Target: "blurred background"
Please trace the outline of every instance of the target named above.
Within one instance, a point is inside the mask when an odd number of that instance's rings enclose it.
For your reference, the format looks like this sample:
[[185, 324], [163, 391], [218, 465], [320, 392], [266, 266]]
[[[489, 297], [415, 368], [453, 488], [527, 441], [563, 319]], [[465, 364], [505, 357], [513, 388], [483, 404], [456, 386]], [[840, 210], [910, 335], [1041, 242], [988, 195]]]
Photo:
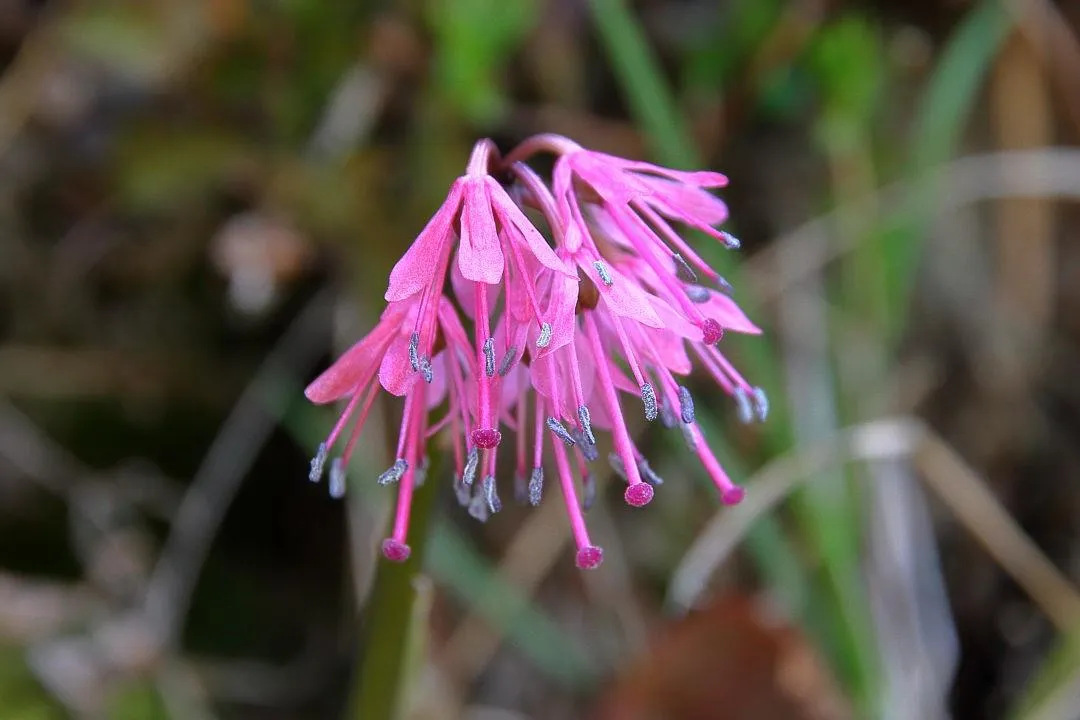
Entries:
[[[762, 719], [1080, 718], [1080, 376], [1080, 245], [1080, 150], [1080, 5], [1048, 0], [412, 0], [369, 2], [286, 0], [0, 0], [0, 718], [209, 719], [435, 718]], [[606, 560], [596, 573], [575, 570], [561, 501], [552, 495], [536, 510], [512, 506], [480, 525], [454, 504], [448, 476], [438, 475], [423, 562], [388, 571], [374, 560], [392, 498], [372, 481], [387, 466], [398, 406], [385, 402], [364, 436], [344, 503], [306, 481], [308, 460], [333, 420], [333, 409], [308, 406], [301, 388], [377, 319], [389, 269], [439, 203], [477, 137], [492, 136], [502, 149], [543, 130], [563, 133], [596, 150], [727, 173], [737, 254], [706, 246], [765, 335], [725, 339], [727, 351], [774, 405], [766, 425], [740, 426], [733, 404], [702, 379], [693, 380], [701, 425], [748, 498], [739, 508], [721, 508], [694, 458], [663, 432], [635, 428], [665, 485], [647, 510], [632, 510], [606, 485], [588, 519]]]

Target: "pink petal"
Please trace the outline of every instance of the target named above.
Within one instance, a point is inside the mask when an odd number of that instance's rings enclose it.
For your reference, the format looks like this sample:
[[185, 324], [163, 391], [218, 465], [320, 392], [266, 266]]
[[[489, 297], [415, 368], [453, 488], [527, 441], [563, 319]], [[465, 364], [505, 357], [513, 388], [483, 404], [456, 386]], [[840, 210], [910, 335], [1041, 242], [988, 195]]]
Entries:
[[716, 188], [728, 186], [728, 178], [720, 173], [709, 171], [683, 171], [667, 168], [646, 162], [627, 160], [611, 156], [603, 156], [610, 162], [617, 162], [624, 170], [665, 177], [680, 183], [705, 188]]
[[569, 343], [576, 329], [576, 317], [575, 313], [577, 302], [579, 286], [578, 280], [549, 272], [541, 288], [546, 289], [549, 300], [547, 307], [543, 308], [544, 314], [542, 320], [552, 324], [552, 338], [545, 348], [536, 348], [538, 329], [535, 323], [530, 329], [529, 343], [531, 352], [538, 358], [542, 358]]
[[719, 292], [713, 291], [709, 300], [701, 306], [702, 314], [718, 321], [724, 330], [748, 334], [761, 334], [761, 329], [754, 324], [731, 298]]
[[575, 275], [559, 258], [543, 236], [500, 185], [492, 177], [484, 177], [492, 205], [501, 222], [507, 239], [511, 241], [523, 240], [533, 257], [546, 267], [570, 276]]
[[429, 386], [426, 395], [428, 411], [439, 406], [446, 397], [448, 388], [448, 379], [446, 373], [444, 359], [447, 353], [443, 352], [438, 354], [431, 360], [433, 367], [433, 377], [432, 382]]
[[481, 178], [467, 178], [465, 182], [463, 207], [461, 217], [461, 239], [458, 255], [458, 262], [462, 275], [468, 280], [490, 284], [498, 284], [502, 278], [504, 258], [500, 245], [493, 213], [486, 185]]
[[[458, 262], [451, 263], [450, 273], [451, 287], [464, 315], [471, 320], [475, 318], [476, 296], [477, 283], [466, 279], [462, 274], [460, 268], [460, 247], [457, 254]], [[495, 307], [501, 285], [483, 284], [487, 290], [488, 308]]]
[[432, 284], [444, 253], [454, 240], [453, 223], [461, 204], [462, 194], [462, 179], [453, 182], [447, 198], [403, 256], [395, 265], [390, 275], [388, 289], [383, 297], [390, 302], [406, 299]]
[[678, 336], [696, 341], [701, 339], [702, 334], [701, 329], [689, 321], [682, 314], [661, 298], [649, 295], [653, 308], [662, 322], [664, 327]]
[[598, 288], [602, 299], [611, 311], [623, 317], [627, 317], [645, 325], [658, 328], [664, 326], [662, 321], [653, 309], [649, 296], [631, 279], [610, 266], [608, 271], [611, 275], [613, 285], [609, 286], [602, 282], [594, 265], [586, 257], [578, 256], [578, 265], [582, 270]]
[[[449, 348], [458, 350], [460, 356], [469, 359], [466, 364], [471, 363], [474, 356], [471, 341], [453, 304], [444, 295], [440, 300], [438, 311], [438, 319], [441, 330]], [[474, 369], [470, 368], [466, 375], [473, 375]]]
[[691, 217], [695, 223], [708, 225], [717, 225], [726, 221], [729, 215], [727, 205], [721, 200], [706, 190], [660, 178], [653, 178], [648, 181], [655, 193], [644, 201], [661, 213], [670, 218], [680, 220]]
[[394, 338], [411, 304], [407, 303], [392, 303], [385, 310], [380, 321], [370, 333], [351, 347], [305, 389], [305, 395], [311, 402], [319, 404], [329, 403], [351, 395], [354, 390], [367, 384], [381, 361], [388, 345]]
[[[529, 297], [529, 289], [532, 288], [538, 302], [542, 302], [537, 285], [536, 277], [539, 264], [534, 260], [525, 258], [525, 269], [515, 266], [508, 266], [506, 288], [507, 297], [506, 306], [509, 313], [517, 323], [527, 323], [534, 318], [535, 312]], [[489, 304], [489, 308], [495, 305]]]
[[405, 395], [410, 385], [421, 376], [412, 369], [409, 356], [409, 333], [398, 332], [388, 347], [381, 364], [379, 371], [379, 380], [385, 390], [391, 394], [399, 397]]
[[576, 175], [588, 185], [607, 203], [619, 205], [624, 204], [638, 196], [649, 193], [649, 189], [630, 174], [622, 172], [622, 165], [626, 162], [613, 157], [587, 151], [579, 151], [563, 157], [571, 166]]
[[605, 238], [612, 243], [624, 249], [631, 249], [632, 245], [606, 209], [601, 206], [594, 206], [588, 208], [589, 215], [594, 227], [594, 232], [599, 232], [601, 236]]
[[693, 368], [693, 364], [686, 351], [684, 339], [670, 332], [642, 328], [640, 332], [648, 334], [651, 341], [656, 350], [656, 355], [650, 354], [652, 361], [665, 367], [673, 373], [683, 375], [689, 374]]

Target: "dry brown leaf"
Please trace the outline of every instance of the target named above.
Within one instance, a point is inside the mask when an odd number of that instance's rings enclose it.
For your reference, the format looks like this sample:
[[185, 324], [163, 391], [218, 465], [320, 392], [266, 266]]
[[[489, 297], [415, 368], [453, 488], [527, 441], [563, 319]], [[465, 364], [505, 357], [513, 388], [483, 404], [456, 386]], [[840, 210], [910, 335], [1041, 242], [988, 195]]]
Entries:
[[844, 720], [852, 714], [824, 663], [803, 634], [771, 611], [765, 603], [745, 595], [727, 597], [660, 628], [649, 654], [632, 664], [605, 694], [592, 717], [596, 720]]

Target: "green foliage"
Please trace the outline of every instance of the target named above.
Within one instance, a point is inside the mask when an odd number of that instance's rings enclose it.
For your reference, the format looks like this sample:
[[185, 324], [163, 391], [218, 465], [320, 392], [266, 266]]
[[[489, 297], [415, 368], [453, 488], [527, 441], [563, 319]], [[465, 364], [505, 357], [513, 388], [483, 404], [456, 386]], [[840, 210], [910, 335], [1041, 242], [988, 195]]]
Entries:
[[880, 95], [886, 91], [887, 78], [881, 43], [876, 29], [865, 19], [849, 15], [819, 30], [808, 57], [809, 64], [821, 90], [823, 105], [816, 127], [817, 132], [823, 135], [823, 144], [836, 148], [855, 149], [879, 106]]
[[158, 690], [152, 681], [142, 679], [136, 679], [127, 683], [112, 696], [107, 713], [108, 720], [172, 720]]
[[508, 106], [504, 93], [505, 81], [501, 74], [509, 57], [523, 40], [533, 24], [537, 9], [535, 1], [506, 2], [502, 0], [430, 0], [427, 6], [429, 26], [435, 38], [435, 53], [434, 68], [438, 91], [447, 105], [456, 109], [467, 120], [481, 127], [489, 126], [502, 117]]
[[56, 701], [52, 699], [27, 667], [22, 649], [6, 643], [0, 643], [0, 715], [7, 720], [66, 720], [67, 716]]

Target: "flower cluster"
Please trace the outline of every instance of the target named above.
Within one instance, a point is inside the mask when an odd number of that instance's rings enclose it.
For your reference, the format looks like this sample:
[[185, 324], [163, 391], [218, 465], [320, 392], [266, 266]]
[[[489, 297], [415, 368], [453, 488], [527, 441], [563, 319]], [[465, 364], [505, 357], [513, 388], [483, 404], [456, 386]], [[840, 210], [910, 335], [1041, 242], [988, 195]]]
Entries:
[[[583, 515], [596, 495], [590, 464], [598, 460], [597, 431], [611, 434], [610, 466], [626, 482], [625, 501], [634, 506], [646, 505], [662, 482], [635, 444], [623, 413], [624, 398], [632, 396], [646, 420], [680, 428], [727, 504], [738, 503], [744, 493], [724, 472], [696, 424], [693, 397], [679, 379], [690, 373], [695, 359], [735, 401], [743, 421], [764, 420], [768, 409], [764, 392], [748, 384], [716, 346], [725, 331], [760, 333], [730, 297], [730, 286], [682, 239], [675, 225], [701, 230], [731, 249], [740, 245], [732, 235], [714, 228], [727, 219], [727, 206], [708, 190], [725, 186], [727, 178], [714, 172], [682, 172], [590, 151], [559, 135], [535, 135], [503, 158], [488, 139], [476, 144], [464, 175], [453, 182], [447, 199], [393, 269], [385, 295], [388, 304], [377, 326], [305, 389], [315, 404], [347, 400], [345, 410], [311, 464], [310, 480], [319, 482], [332, 449], [344, 439], [344, 449], [330, 463], [330, 491], [337, 497], [345, 491], [345, 468], [379, 389], [405, 399], [394, 464], [377, 478], [380, 484], [399, 486], [393, 533], [381, 546], [386, 558], [403, 562], [410, 554], [406, 540], [413, 490], [425, 479], [427, 439], [445, 432], [454, 449], [456, 497], [481, 521], [502, 508], [496, 480], [504, 429], [515, 434], [515, 497], [536, 506], [541, 500], [546, 468], [558, 478], [582, 568], [599, 566], [603, 552], [590, 541]], [[549, 185], [524, 162], [541, 151], [556, 156]], [[525, 209], [542, 215], [550, 240], [531, 221]]]

